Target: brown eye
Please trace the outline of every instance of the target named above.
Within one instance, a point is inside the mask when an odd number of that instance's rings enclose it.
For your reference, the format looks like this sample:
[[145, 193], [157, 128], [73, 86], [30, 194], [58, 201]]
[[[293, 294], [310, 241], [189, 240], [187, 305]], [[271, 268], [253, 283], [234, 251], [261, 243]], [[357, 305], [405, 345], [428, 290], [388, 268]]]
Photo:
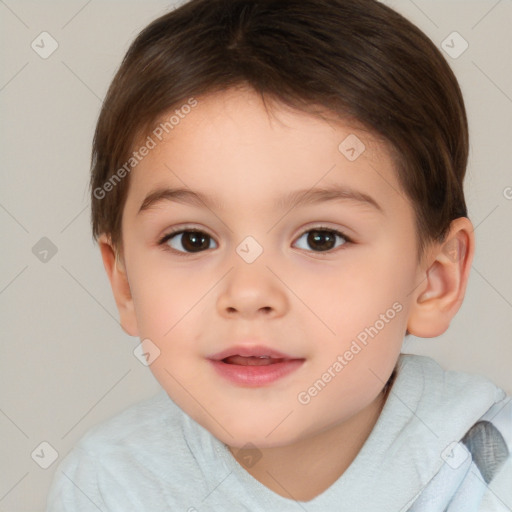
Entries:
[[162, 244], [166, 243], [168, 245], [173, 249], [179, 252], [192, 253], [204, 251], [210, 248], [210, 241], [214, 240], [207, 234], [198, 230], [183, 230], [171, 233], [165, 236], [159, 243]]
[[[315, 252], [325, 252], [330, 251], [344, 244], [350, 240], [338, 230], [319, 228], [315, 228], [305, 232], [298, 240], [300, 240], [304, 237], [306, 237], [306, 245], [310, 247]], [[336, 246], [337, 238], [342, 241]], [[301, 247], [299, 248], [308, 250], [308, 247]]]

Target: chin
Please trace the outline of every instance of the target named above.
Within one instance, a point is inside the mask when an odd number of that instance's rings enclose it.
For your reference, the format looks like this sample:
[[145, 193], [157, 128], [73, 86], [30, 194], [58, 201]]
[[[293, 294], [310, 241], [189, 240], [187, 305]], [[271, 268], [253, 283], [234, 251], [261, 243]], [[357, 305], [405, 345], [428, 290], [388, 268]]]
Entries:
[[226, 427], [231, 436], [219, 426], [215, 425], [214, 430], [210, 428], [212, 425], [205, 426], [215, 437], [228, 446], [235, 449], [247, 448], [248, 443], [261, 449], [281, 447], [289, 445], [300, 440], [301, 436], [301, 432], [292, 432], [283, 428], [281, 424], [277, 429], [276, 426], [279, 422], [272, 422], [272, 424], [257, 424], [235, 425], [231, 424]]
[[242, 450], [251, 449], [266, 449], [283, 447], [293, 443], [293, 440], [277, 439], [271, 442], [263, 436], [254, 435], [254, 436], [249, 435], [245, 436], [232, 438], [228, 436], [223, 436], [224, 438], [219, 440], [235, 451], [242, 449]]

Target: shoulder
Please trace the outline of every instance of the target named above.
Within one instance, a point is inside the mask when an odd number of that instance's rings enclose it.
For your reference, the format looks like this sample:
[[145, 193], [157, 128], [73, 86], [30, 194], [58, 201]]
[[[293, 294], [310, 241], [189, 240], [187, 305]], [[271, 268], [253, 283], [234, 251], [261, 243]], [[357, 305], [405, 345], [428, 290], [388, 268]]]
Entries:
[[496, 473], [509, 456], [512, 449], [512, 401], [511, 397], [506, 397], [496, 404], [470, 428], [463, 438], [462, 441], [472, 455], [475, 462], [483, 477], [487, 483], [491, 481]]
[[407, 447], [407, 456], [413, 456], [418, 462], [411, 468], [424, 467], [423, 479], [430, 483], [420, 491], [412, 509], [416, 512], [428, 510], [443, 497], [446, 512], [477, 511], [487, 512], [512, 510], [512, 398], [486, 377], [463, 372], [446, 370], [430, 357], [402, 354], [396, 368], [396, 381], [389, 399], [395, 413], [403, 412], [409, 439], [415, 438], [415, 444]]
[[131, 507], [123, 509], [124, 504], [137, 502], [134, 478], [151, 480], [163, 468], [169, 470], [173, 460], [172, 454], [180, 451], [180, 444], [184, 446], [181, 423], [183, 420], [181, 411], [163, 390], [155, 395], [130, 406], [106, 421], [90, 429], [73, 448], [61, 462], [57, 468], [47, 500], [47, 511], [51, 512], [92, 510], [93, 505], [101, 510], [131, 510]]
[[477, 477], [485, 487], [481, 506], [483, 510], [512, 510], [512, 397], [506, 396], [487, 411], [468, 431], [462, 440], [465, 446], [470, 453], [477, 472]]
[[446, 370], [435, 360], [431, 357], [414, 354], [401, 353], [396, 367], [397, 371], [408, 374], [410, 378], [414, 377], [419, 380], [423, 380], [428, 377], [429, 380], [433, 379], [437, 388], [440, 385], [445, 388], [460, 389], [469, 384], [473, 387], [485, 387], [491, 389], [494, 393], [497, 389], [500, 394], [504, 393], [489, 379], [481, 375], [460, 371]]
[[77, 446], [88, 450], [101, 449], [103, 454], [105, 449], [114, 449], [119, 446], [125, 447], [141, 444], [141, 433], [147, 443], [159, 437], [165, 431], [167, 437], [177, 435], [181, 432], [180, 425], [182, 418], [182, 412], [170, 398], [164, 390], [160, 390], [157, 394], [131, 405], [111, 418], [90, 429], [83, 437]]
[[502, 400], [507, 394], [486, 377], [481, 375], [459, 371], [448, 370], [443, 368], [440, 364], [430, 357], [411, 354], [401, 354], [396, 366], [396, 382], [404, 394], [412, 393], [421, 398], [422, 403], [419, 407], [424, 406], [433, 411], [432, 407], [437, 403], [449, 409], [453, 407], [463, 407], [470, 406], [474, 420], [468, 426], [470, 426], [493, 405]]
[[[467, 454], [468, 470], [448, 509], [449, 511], [470, 510], [490, 512], [512, 510], [512, 397], [486, 377], [463, 372], [445, 370], [435, 361], [427, 357], [419, 356], [407, 356], [402, 364], [408, 365], [410, 370], [421, 373], [423, 384], [433, 398], [430, 407], [434, 405], [442, 413], [439, 417], [453, 428], [459, 423], [458, 427], [452, 431], [454, 439], [460, 439], [459, 462], [465, 460], [462, 450]], [[454, 474], [454, 467], [447, 463], [445, 469]], [[474, 504], [469, 509], [469, 502]]]
[[137, 466], [146, 466], [148, 461], [152, 461], [154, 467], [174, 450], [179, 452], [186, 444], [184, 433], [184, 413], [170, 398], [164, 390], [160, 390], [157, 394], [131, 405], [111, 418], [90, 429], [80, 440], [74, 450], [77, 455], [87, 454], [98, 458], [103, 466], [110, 464], [128, 464], [133, 468]]

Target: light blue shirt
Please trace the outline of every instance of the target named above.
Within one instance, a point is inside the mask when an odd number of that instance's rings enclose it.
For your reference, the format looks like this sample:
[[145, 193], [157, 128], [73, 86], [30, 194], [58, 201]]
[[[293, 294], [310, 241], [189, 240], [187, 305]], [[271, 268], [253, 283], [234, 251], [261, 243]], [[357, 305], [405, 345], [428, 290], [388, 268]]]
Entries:
[[431, 358], [413, 355], [401, 355], [397, 365], [397, 375], [377, 423], [357, 456], [344, 474], [325, 491], [309, 502], [300, 502], [278, 495], [253, 478], [231, 453], [226, 446], [182, 411], [163, 390], [153, 397], [132, 406], [106, 422], [90, 430], [58, 466], [48, 500], [47, 512], [153, 512], [166, 511], [201, 512], [205, 511], [320, 512], [336, 511], [421, 512], [512, 511], [512, 400], [486, 378], [458, 372], [446, 372]]

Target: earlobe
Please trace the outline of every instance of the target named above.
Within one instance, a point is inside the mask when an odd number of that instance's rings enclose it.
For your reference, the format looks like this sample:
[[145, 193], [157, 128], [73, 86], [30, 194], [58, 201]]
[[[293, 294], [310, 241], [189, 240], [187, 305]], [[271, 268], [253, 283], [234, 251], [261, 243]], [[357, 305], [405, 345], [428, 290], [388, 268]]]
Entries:
[[104, 266], [111, 286], [120, 317], [120, 324], [124, 331], [129, 335], [134, 337], [138, 336], [138, 330], [133, 300], [126, 270], [123, 262], [119, 260], [109, 238], [104, 233], [97, 239], [100, 249]]
[[410, 334], [420, 337], [435, 337], [444, 333], [448, 328], [453, 318], [461, 306], [464, 296], [474, 253], [474, 238], [473, 227], [469, 219], [463, 217], [453, 220], [450, 230], [444, 242], [433, 244], [429, 252], [429, 265], [427, 269], [420, 273], [419, 278], [422, 282], [415, 293], [410, 311], [407, 328]]

